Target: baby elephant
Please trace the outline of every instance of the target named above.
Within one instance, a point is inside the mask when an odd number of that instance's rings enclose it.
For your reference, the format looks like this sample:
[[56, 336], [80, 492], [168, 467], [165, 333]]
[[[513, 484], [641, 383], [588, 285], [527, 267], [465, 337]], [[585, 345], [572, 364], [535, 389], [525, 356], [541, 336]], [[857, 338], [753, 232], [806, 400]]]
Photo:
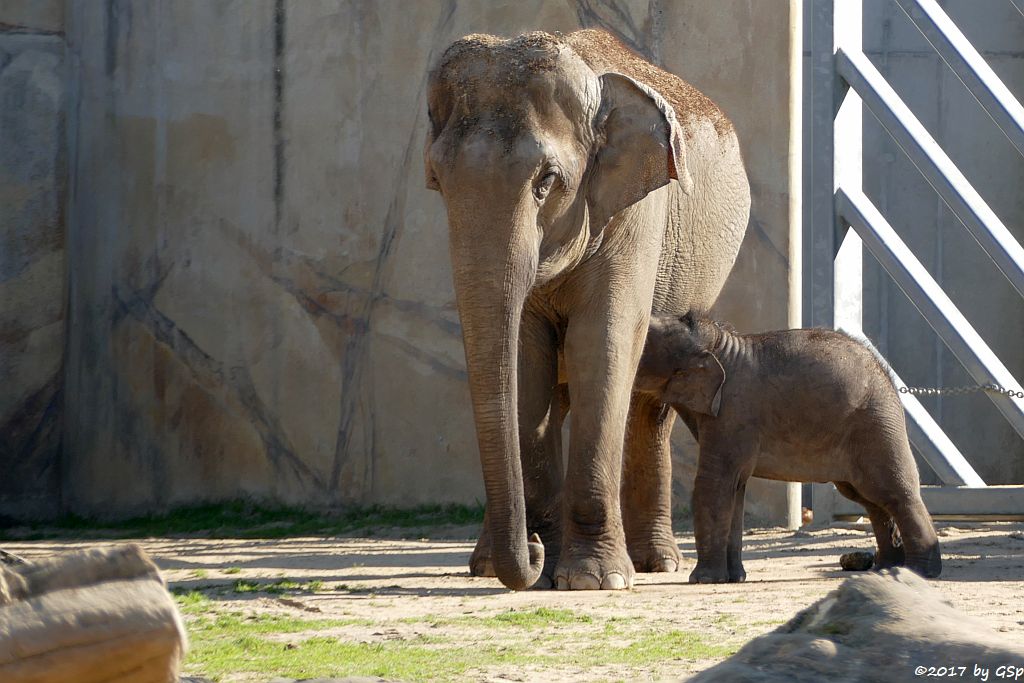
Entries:
[[691, 583], [741, 582], [746, 575], [740, 558], [745, 485], [750, 476], [786, 481], [834, 483], [842, 495], [864, 506], [870, 518], [878, 546], [874, 569], [903, 564], [929, 578], [941, 573], [941, 559], [936, 533], [919, 493], [919, 476], [907, 437], [902, 405], [887, 371], [866, 346], [841, 333], [816, 328], [740, 335], [698, 314], [679, 316], [652, 316], [645, 349], [637, 373], [635, 390], [657, 395], [678, 412], [699, 442], [700, 452], [693, 496], [697, 564], [689, 578]]

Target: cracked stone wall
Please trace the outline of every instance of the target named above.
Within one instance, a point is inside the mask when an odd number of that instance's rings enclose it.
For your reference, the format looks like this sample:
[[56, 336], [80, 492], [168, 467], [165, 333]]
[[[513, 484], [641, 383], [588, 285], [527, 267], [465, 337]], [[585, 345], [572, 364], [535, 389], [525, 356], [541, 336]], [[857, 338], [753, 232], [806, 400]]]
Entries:
[[5, 2], [0, 9], [0, 516], [51, 516], [58, 510], [65, 324], [66, 258], [63, 204], [65, 188], [65, 55], [63, 33], [63, 1]]
[[[426, 69], [451, 41], [469, 32], [513, 33], [540, 28], [567, 32], [582, 26], [604, 26], [650, 59], [685, 77], [722, 104], [740, 132], [754, 193], [754, 219], [720, 308], [742, 330], [784, 327], [790, 319], [790, 37], [793, 20], [790, 0], [732, 0], [716, 3], [681, 3], [664, 0], [493, 1], [437, 0], [418, 2], [252, 0], [245, 2], [107, 0], [66, 4], [67, 91], [55, 100], [67, 109], [67, 239], [53, 241], [56, 257], [69, 259], [66, 358], [60, 375], [60, 333], [53, 338], [51, 367], [19, 354], [14, 365], [32, 367], [40, 387], [54, 375], [64, 393], [62, 450], [55, 440], [36, 469], [57, 462], [63, 507], [80, 513], [118, 516], [243, 496], [289, 504], [468, 502], [483, 499], [459, 327], [450, 281], [444, 208], [438, 196], [424, 188], [421, 158], [426, 122]], [[676, 435], [677, 503], [687, 506], [693, 471], [693, 446], [681, 428]], [[779, 520], [786, 499], [781, 486], [752, 493], [754, 512]], [[28, 394], [10, 397], [5, 386], [3, 409], [26, 410]], [[54, 279], [48, 305], [62, 301]], [[19, 293], [23, 310], [41, 309]], [[16, 285], [43, 297], [27, 280]]]

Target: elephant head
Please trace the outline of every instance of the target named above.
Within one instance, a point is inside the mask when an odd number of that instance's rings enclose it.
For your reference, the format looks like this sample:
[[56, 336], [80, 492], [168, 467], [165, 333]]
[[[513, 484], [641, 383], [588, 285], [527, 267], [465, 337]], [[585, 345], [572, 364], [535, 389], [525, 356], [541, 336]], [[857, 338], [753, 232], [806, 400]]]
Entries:
[[666, 404], [683, 407], [695, 413], [717, 417], [721, 408], [722, 392], [727, 376], [726, 369], [715, 352], [723, 333], [718, 323], [690, 312], [682, 316], [652, 315], [644, 351], [637, 371], [636, 386], [638, 390], [656, 393]]
[[597, 250], [617, 213], [676, 178], [686, 191], [691, 185], [685, 162], [683, 136], [672, 107], [656, 90], [624, 74], [592, 69], [568, 38], [533, 32], [510, 40], [475, 34], [453, 43], [429, 75], [429, 126], [425, 154], [427, 187], [440, 191], [448, 212], [451, 258], [492, 534], [495, 572], [505, 585], [518, 590], [531, 587], [542, 569], [543, 547], [527, 541], [517, 417], [517, 354], [521, 313], [529, 292], [577, 266]]

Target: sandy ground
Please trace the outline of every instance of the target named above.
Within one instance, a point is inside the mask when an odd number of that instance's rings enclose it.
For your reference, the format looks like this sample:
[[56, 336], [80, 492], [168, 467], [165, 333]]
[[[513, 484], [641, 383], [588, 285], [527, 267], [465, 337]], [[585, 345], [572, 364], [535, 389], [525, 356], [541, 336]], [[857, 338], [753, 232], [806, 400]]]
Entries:
[[[845, 551], [870, 549], [873, 543], [865, 524], [810, 531], [751, 529], [745, 535], [746, 584], [692, 586], [685, 581], [695, 558], [692, 534], [677, 537], [686, 559], [680, 573], [638, 575], [635, 590], [624, 592], [509, 592], [494, 579], [472, 578], [466, 569], [471, 540], [437, 540], [441, 537], [472, 538], [474, 528], [430, 530], [430, 540], [402, 540], [398, 538], [300, 538], [267, 540], [151, 539], [140, 542], [164, 570], [172, 588], [206, 587], [243, 578], [286, 578], [300, 582], [321, 581], [317, 592], [280, 596], [227, 593], [221, 596], [225, 609], [307, 615], [311, 618], [369, 619], [375, 626], [354, 626], [338, 636], [363, 642], [414, 637], [430, 626], [414, 617], [488, 616], [514, 609], [559, 608], [600, 618], [623, 617], [638, 628], [675, 629], [700, 633], [712, 642], [737, 646], [772, 629], [837, 586], [848, 575], [838, 569], [838, 556]], [[931, 584], [957, 607], [1024, 643], [1024, 523], [946, 523], [938, 525], [944, 560], [943, 576]], [[709, 666], [717, 660], [672, 659], [637, 668], [617, 666], [530, 670], [521, 667], [495, 668], [473, 672], [473, 680], [520, 680], [679, 679]], [[41, 541], [3, 544], [6, 549], [29, 558], [89, 543]], [[532, 638], [563, 637], [573, 625], [561, 624], [560, 632], [540, 634]], [[223, 571], [234, 566], [241, 571], [229, 574]], [[475, 638], [471, 628], [462, 637]]]

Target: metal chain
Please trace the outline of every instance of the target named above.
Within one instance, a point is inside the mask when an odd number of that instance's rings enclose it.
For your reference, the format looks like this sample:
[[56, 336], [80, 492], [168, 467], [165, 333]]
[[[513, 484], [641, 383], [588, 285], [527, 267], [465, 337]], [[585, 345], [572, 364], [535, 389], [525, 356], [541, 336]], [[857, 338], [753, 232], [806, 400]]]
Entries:
[[903, 386], [898, 389], [900, 393], [916, 395], [964, 395], [983, 391], [993, 393], [1005, 395], [1009, 397], [1020, 398], [1024, 398], [1024, 391], [1018, 391], [1011, 389], [1005, 388], [993, 383], [988, 383], [981, 385], [975, 385], [956, 387], [941, 387], [937, 388], [917, 387], [911, 387]]

